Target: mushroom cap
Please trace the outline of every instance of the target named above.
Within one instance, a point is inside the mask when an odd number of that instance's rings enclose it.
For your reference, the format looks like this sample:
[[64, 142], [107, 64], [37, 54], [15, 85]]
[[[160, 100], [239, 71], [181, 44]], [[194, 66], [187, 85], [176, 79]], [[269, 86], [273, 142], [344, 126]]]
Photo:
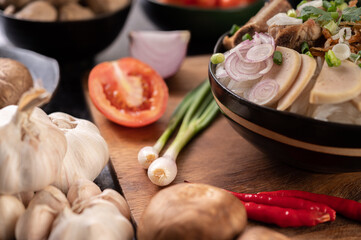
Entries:
[[204, 184], [197, 184], [181, 183], [164, 189], [158, 192], [151, 200], [149, 204], [143, 213], [142, 218], [138, 226], [138, 240], [150, 240], [154, 239], [161, 240], [170, 239], [175, 240], [182, 239], [193, 240], [191, 239], [204, 240], [202, 239], [213, 240], [234, 239], [245, 227], [247, 220], [246, 212], [244, 206], [236, 197], [222, 189], [212, 186]]

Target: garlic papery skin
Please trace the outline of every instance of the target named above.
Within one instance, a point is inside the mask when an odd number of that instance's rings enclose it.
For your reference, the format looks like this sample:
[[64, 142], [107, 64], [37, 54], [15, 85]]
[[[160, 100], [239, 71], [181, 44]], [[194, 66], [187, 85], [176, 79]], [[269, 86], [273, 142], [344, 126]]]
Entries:
[[70, 239], [85, 240], [96, 240], [100, 239], [115, 240], [131, 240], [134, 236], [133, 228], [129, 220], [119, 213], [116, 207], [112, 204], [104, 200], [101, 200], [95, 205], [84, 210], [81, 214], [77, 214], [66, 208], [58, 217], [54, 222], [53, 228], [50, 235], [49, 240], [66, 240]]
[[30, 201], [29, 205], [24, 214], [20, 217], [16, 226], [16, 236], [17, 240], [36, 240], [47, 239], [50, 233], [53, 222], [57, 216], [64, 208], [68, 208], [70, 206], [68, 202], [66, 197], [60, 190], [53, 186], [48, 186], [43, 190], [35, 194], [34, 198]]
[[37, 89], [25, 93], [20, 100], [19, 106], [11, 105], [1, 109], [0, 110], [0, 193], [7, 194], [13, 194], [22, 192], [35, 191], [40, 190], [53, 182], [59, 174], [66, 151], [67, 145], [66, 139], [64, 133], [55, 126], [49, 119], [47, 115], [44, 111], [37, 107], [38, 106], [49, 100], [49, 94], [43, 89]]
[[100, 202], [100, 203], [104, 200], [105, 200], [114, 205], [123, 216], [130, 220], [130, 209], [128, 204], [122, 195], [121, 195], [116, 191], [112, 189], [105, 189], [102, 193], [86, 200], [77, 203], [72, 205], [72, 210], [76, 213], [81, 213], [86, 209], [96, 205]]
[[0, 239], [3, 240], [10, 240], [14, 239], [15, 235], [15, 229], [16, 223], [19, 217], [24, 213], [25, 209], [25, 208], [21, 201], [15, 197], [10, 195], [1, 195], [0, 198]]
[[49, 117], [53, 123], [59, 127], [64, 133], [66, 137], [68, 148], [62, 165], [61, 173], [54, 183], [53, 185], [61, 189], [64, 193], [68, 192], [69, 187], [79, 179], [84, 178], [90, 180], [94, 180], [99, 174], [109, 160], [109, 152], [108, 147], [104, 139], [95, 125], [89, 121], [76, 118], [64, 113], [57, 112], [49, 115]]
[[17, 240], [43, 240], [47, 239], [48, 235], [50, 234], [51, 226], [57, 215], [57, 212], [45, 204], [37, 204], [30, 207], [28, 207], [25, 212], [18, 220], [16, 227], [15, 235]]
[[30, 192], [23, 192], [15, 194], [12, 195], [14, 196], [20, 200], [24, 205], [26, 207], [27, 207], [29, 203], [33, 198], [35, 194], [33, 191], [28, 191]]
[[102, 193], [101, 189], [92, 181], [85, 179], [80, 179], [75, 182], [75, 183], [71, 185], [67, 194], [67, 198], [70, 203], [72, 206], [89, 199], [93, 197]]
[[69, 203], [66, 197], [63, 193], [62, 191], [55, 187], [50, 185], [45, 188], [45, 189], [41, 191], [36, 193], [34, 197], [30, 202], [29, 204], [29, 208], [33, 206], [34, 205], [38, 205], [43, 204], [47, 205], [58, 213], [64, 209], [66, 207], [70, 207]]

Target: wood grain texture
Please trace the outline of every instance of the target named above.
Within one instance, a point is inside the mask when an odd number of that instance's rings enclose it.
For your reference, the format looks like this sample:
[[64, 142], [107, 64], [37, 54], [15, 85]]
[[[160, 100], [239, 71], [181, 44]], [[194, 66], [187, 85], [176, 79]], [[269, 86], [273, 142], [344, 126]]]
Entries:
[[[361, 200], [361, 173], [323, 174], [310, 172], [294, 168], [281, 162], [272, 161], [251, 145], [231, 128], [226, 119], [220, 115], [212, 125], [205, 131], [201, 133], [189, 143], [180, 154], [177, 160], [178, 168], [178, 175], [173, 184], [185, 181], [210, 184], [219, 187], [234, 191], [252, 193], [284, 189], [295, 189], [327, 194], [357, 200]], [[170, 96], [166, 112], [160, 120], [149, 126], [136, 129], [121, 127], [107, 120], [92, 104], [85, 88], [86, 98], [94, 120], [109, 145], [111, 162], [121, 187], [130, 206], [133, 218], [136, 224], [140, 219], [142, 213], [152, 196], [162, 188], [153, 185], [148, 179], [145, 170], [141, 168], [137, 161], [137, 152], [144, 146], [153, 145], [163, 131], [172, 112], [187, 91], [193, 88], [207, 77], [207, 68], [209, 56], [188, 57], [177, 75], [167, 80]], [[285, 234], [293, 239], [361, 239], [361, 224], [344, 218], [338, 215], [335, 222], [322, 224], [311, 228], [280, 228], [269, 225], [264, 225]], [[249, 220], [248, 227], [261, 224]]]

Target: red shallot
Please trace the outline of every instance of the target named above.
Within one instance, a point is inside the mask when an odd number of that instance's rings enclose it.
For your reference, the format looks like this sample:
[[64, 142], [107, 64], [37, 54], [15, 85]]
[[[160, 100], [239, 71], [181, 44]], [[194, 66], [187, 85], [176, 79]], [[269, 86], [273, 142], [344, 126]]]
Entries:
[[190, 32], [185, 30], [183, 31], [133, 31], [129, 33], [130, 41], [130, 55], [135, 58], [136, 58], [149, 65], [159, 73], [163, 78], [167, 78], [173, 75], [177, 72], [185, 58], [190, 38]]
[[278, 85], [277, 81], [276, 81], [272, 79], [266, 79], [261, 81], [254, 85], [250, 91], [248, 98], [249, 101], [262, 105], [266, 104], [270, 101], [276, 96], [279, 89], [279, 85]]
[[223, 77], [227, 77], [225, 73], [234, 81], [245, 81], [257, 79], [261, 77], [265, 74], [272, 68], [273, 64], [272, 57], [275, 50], [275, 43], [273, 38], [267, 34], [261, 33], [255, 33], [252, 40], [246, 40], [242, 42], [225, 54], [225, 61], [223, 65], [225, 71], [218, 70], [217, 76], [220, 75]]

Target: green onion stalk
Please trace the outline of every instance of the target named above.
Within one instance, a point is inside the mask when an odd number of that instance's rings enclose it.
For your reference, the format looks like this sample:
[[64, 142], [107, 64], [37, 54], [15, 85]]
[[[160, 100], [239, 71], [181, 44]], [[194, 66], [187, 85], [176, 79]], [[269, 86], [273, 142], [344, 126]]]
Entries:
[[[150, 164], [148, 168], [148, 177], [153, 183], [159, 186], [165, 186], [171, 183], [175, 178], [177, 174], [177, 170], [176, 159], [181, 151], [195, 135], [201, 131], [209, 125], [215, 117], [219, 111], [216, 103], [213, 98], [208, 80], [207, 80], [187, 95], [177, 108], [173, 115], [167, 128], [152, 148], [156, 148], [157, 156]], [[164, 146], [172, 133], [179, 124], [181, 122], [178, 132], [172, 143], [161, 157], [158, 157], [159, 152]]]

